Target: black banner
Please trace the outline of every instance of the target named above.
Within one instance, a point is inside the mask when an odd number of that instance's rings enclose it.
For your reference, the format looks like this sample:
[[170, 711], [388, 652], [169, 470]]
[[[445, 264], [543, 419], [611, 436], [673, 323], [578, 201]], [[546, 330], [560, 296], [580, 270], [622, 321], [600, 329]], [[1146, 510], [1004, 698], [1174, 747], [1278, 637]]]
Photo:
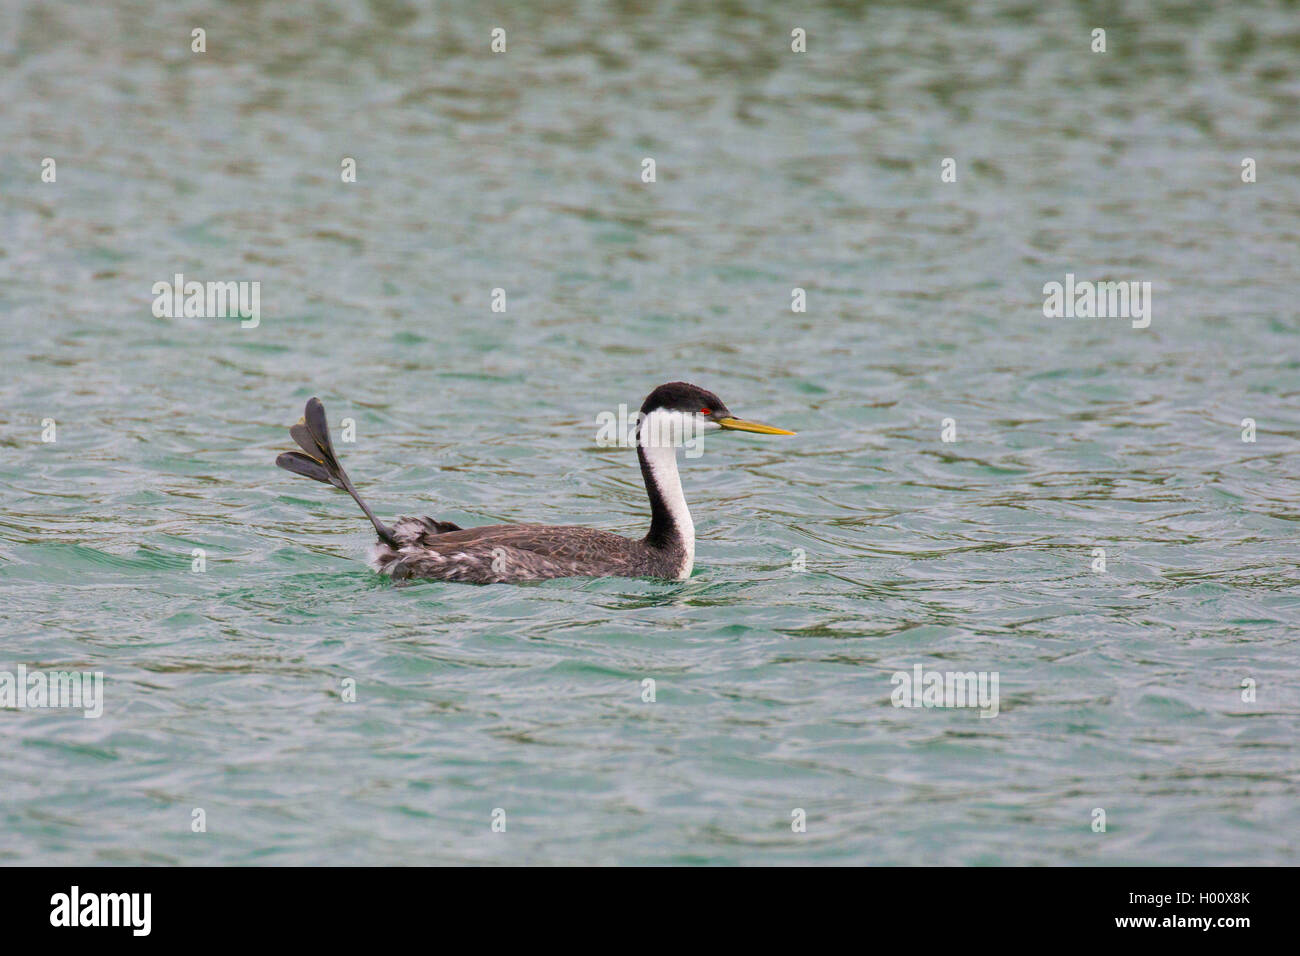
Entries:
[[766, 941], [773, 928], [820, 937], [833, 928], [869, 940], [989, 941], [991, 932], [1014, 940], [1020, 932], [1045, 932], [1070, 941], [1102, 937], [1183, 945], [1198, 938], [1229, 945], [1249, 939], [1256, 929], [1280, 929], [1287, 871], [1259, 869], [936, 869], [732, 870], [725, 873], [663, 868], [604, 871], [574, 870], [473, 869], [454, 873], [416, 869], [0, 869], [5, 886], [0, 902], [7, 940], [157, 940], [169, 942], [276, 941], [336, 945], [353, 940], [373, 943], [375, 932], [482, 933], [485, 941], [499, 941], [503, 928], [533, 934], [539, 943], [561, 924], [567, 938], [634, 942], [662, 935], [682, 923], [705, 924], [704, 936], [723, 936], [731, 943], [749, 936]]

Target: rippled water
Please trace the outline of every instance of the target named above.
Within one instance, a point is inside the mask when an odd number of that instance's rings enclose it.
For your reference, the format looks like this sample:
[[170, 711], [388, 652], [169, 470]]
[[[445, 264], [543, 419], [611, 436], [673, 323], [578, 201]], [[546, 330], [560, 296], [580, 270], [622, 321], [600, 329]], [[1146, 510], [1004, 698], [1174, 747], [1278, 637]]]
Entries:
[[[0, 15], [0, 489], [0, 668], [99, 670], [107, 682], [101, 719], [55, 710], [0, 711], [0, 861], [32, 863], [1300, 863], [1297, 520], [1300, 23], [1293, 7], [1152, 3], [893, 6], [678, 3], [371, 3], [6, 3]], [[690, 581], [565, 580], [532, 586], [387, 585], [363, 566], [367, 527], [346, 497], [271, 466], [309, 395], [357, 431], [339, 453], [379, 514], [584, 523], [635, 535], [647, 520], [634, 454], [596, 445], [596, 416], [679, 377], [718, 391], [736, 412], [799, 430], [797, 439], [726, 438], [682, 468], [700, 539]], [[151, 286], [180, 272], [192, 279], [260, 281], [262, 322], [153, 317]], [[914, 667], [998, 673], [1001, 713], [891, 707], [891, 674]], [[1066, 277], [1152, 282], [1153, 320], [1044, 318], [1042, 287]], [[507, 28], [507, 53], [488, 52], [492, 27]], [[789, 52], [792, 28], [807, 29], [808, 53]], [[207, 53], [189, 52], [193, 27], [207, 30]], [[1097, 26], [1108, 28], [1105, 55], [1088, 50]], [[340, 182], [342, 158], [356, 159], [358, 182]], [[792, 288], [807, 290], [807, 313], [791, 313]], [[57, 160], [57, 182], [40, 181], [42, 158]], [[641, 183], [642, 158], [656, 159], [657, 182]]]

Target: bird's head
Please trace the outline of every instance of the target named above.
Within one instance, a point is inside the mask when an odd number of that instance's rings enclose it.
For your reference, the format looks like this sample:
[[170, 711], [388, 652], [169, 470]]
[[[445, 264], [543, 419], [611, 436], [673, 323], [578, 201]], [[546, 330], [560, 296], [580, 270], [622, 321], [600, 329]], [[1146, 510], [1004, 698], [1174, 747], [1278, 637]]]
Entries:
[[656, 387], [646, 399], [641, 409], [643, 421], [652, 425], [656, 434], [697, 435], [710, 430], [733, 430], [769, 435], [794, 435], [794, 432], [757, 422], [735, 417], [721, 399], [713, 392], [685, 382], [673, 382]]

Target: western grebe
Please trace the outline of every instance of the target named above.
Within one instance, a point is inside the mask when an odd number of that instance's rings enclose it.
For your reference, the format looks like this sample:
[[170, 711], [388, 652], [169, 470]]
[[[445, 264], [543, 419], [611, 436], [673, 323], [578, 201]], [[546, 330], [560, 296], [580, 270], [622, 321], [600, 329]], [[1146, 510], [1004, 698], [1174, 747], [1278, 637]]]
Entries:
[[379, 538], [371, 553], [371, 567], [398, 580], [417, 578], [473, 583], [519, 582], [562, 577], [641, 576], [684, 580], [692, 573], [695, 544], [694, 528], [678, 475], [676, 448], [684, 436], [725, 429], [775, 435], [794, 435], [791, 431], [734, 417], [714, 393], [681, 381], [658, 386], [644, 401], [637, 427], [637, 451], [653, 517], [648, 534], [640, 541], [587, 527], [528, 524], [500, 524], [463, 529], [455, 524], [424, 517], [400, 517], [391, 529], [382, 524], [360, 497], [334, 453], [322, 404], [316, 397], [307, 402], [303, 419], [289, 431], [304, 453], [286, 452], [276, 458], [278, 467], [348, 491], [374, 526]]

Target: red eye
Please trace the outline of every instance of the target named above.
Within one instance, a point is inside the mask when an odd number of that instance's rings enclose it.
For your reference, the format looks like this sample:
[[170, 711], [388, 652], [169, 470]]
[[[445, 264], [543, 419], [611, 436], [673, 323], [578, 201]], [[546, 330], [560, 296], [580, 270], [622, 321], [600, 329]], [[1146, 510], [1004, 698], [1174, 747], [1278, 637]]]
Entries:
[[708, 408], [700, 408], [700, 414], [707, 415], [711, 414], [711, 410]]

